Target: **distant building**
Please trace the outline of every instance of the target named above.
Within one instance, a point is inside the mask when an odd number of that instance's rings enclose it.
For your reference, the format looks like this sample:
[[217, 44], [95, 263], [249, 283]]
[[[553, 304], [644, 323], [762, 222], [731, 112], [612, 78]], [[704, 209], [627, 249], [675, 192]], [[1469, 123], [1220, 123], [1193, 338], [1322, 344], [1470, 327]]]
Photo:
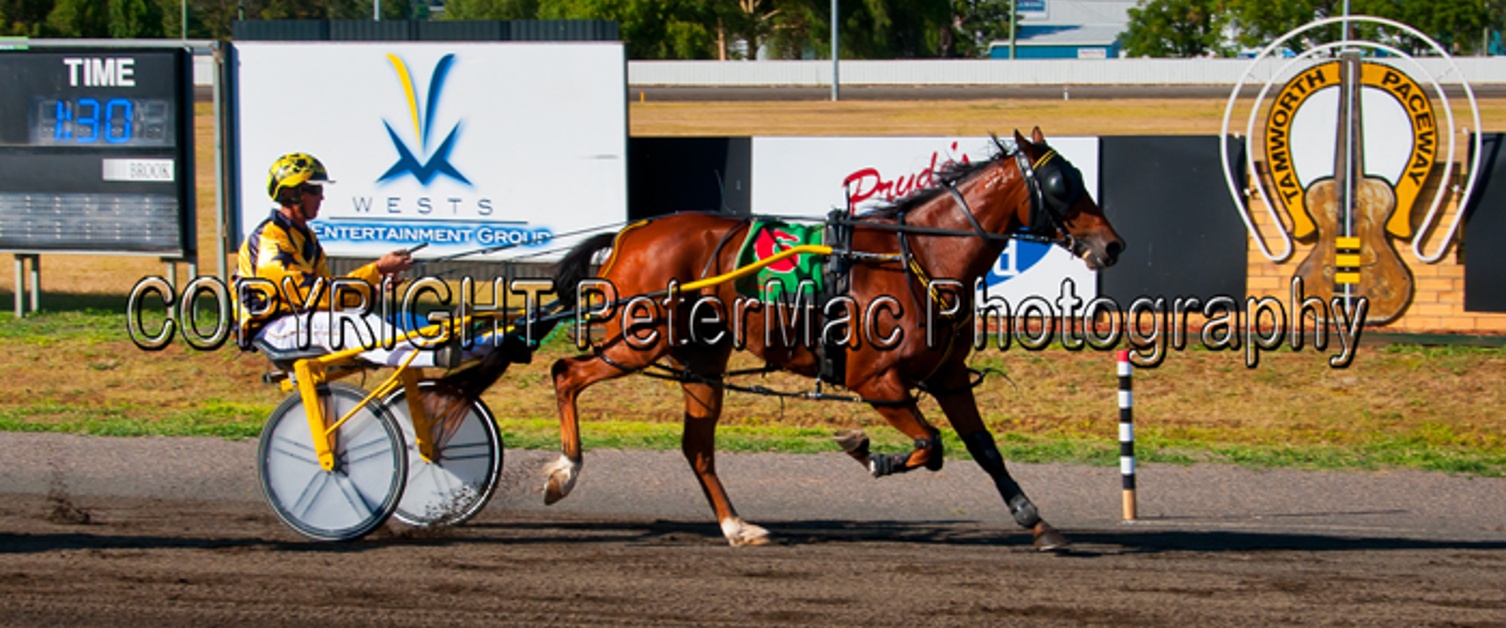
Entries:
[[[1119, 37], [1128, 27], [1128, 10], [1137, 5], [1137, 0], [1018, 0], [1017, 5], [1021, 19], [1016, 28], [1015, 57], [1019, 59], [1095, 59], [1118, 58], [1122, 47]], [[989, 57], [996, 59], [1009, 59], [1010, 43], [1007, 39], [991, 42]]]

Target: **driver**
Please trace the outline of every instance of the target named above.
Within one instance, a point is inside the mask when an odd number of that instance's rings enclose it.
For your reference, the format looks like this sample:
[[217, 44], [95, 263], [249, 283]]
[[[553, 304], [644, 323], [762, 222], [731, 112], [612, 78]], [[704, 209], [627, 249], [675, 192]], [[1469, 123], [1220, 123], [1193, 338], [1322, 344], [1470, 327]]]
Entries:
[[[367, 345], [362, 357], [372, 363], [398, 366], [415, 347], [414, 343], [399, 341], [388, 351], [376, 340], [403, 336], [378, 315], [370, 314], [352, 321], [329, 314], [330, 281], [336, 279], [328, 269], [325, 253], [308, 223], [318, 217], [323, 198], [324, 186], [332, 183], [322, 162], [307, 153], [289, 153], [278, 158], [269, 169], [267, 193], [280, 206], [249, 233], [239, 250], [234, 276], [237, 331], [243, 348], [255, 342], [281, 351], [317, 347], [332, 351]], [[397, 278], [414, 263], [408, 250], [398, 249], [343, 276], [377, 287], [384, 278]], [[425, 351], [410, 365], [420, 367], [435, 366], [435, 351]], [[312, 308], [307, 308], [309, 291], [324, 279], [319, 298]], [[271, 284], [243, 284], [242, 280], [250, 278], [265, 280]], [[364, 296], [370, 304], [373, 296], [368, 289]], [[379, 335], [374, 340], [366, 330]]]

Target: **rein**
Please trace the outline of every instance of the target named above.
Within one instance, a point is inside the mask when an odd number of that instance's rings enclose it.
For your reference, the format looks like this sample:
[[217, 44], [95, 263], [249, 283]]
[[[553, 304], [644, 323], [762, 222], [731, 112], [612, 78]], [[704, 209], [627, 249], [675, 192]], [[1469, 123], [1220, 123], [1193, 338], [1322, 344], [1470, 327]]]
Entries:
[[[878, 406], [901, 407], [912, 405], [918, 400], [913, 398], [893, 400], [867, 398], [855, 395], [843, 395], [826, 393], [821, 390], [819, 379], [814, 390], [794, 392], [774, 389], [760, 385], [741, 385], [728, 382], [726, 378], [753, 375], [765, 375], [783, 370], [770, 364], [754, 369], [735, 370], [712, 376], [702, 375], [683, 368], [676, 368], [654, 363], [635, 371], [639, 375], [655, 379], [706, 385], [731, 391], [781, 398], [854, 403], [863, 403]], [[965, 387], [952, 389], [933, 389], [921, 383], [915, 387], [922, 392], [934, 396], [982, 386], [988, 375], [997, 374], [1009, 379], [1003, 371], [993, 368], [983, 370], [968, 368], [970, 380]], [[617, 363], [606, 356], [605, 352], [597, 351], [596, 357], [609, 365], [626, 372], [634, 372], [631, 368]]]

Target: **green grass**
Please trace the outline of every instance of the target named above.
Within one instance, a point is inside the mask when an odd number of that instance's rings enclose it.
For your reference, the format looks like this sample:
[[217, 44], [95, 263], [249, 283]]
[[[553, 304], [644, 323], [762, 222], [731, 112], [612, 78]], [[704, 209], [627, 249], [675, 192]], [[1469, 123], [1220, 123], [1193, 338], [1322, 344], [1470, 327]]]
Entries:
[[[1136, 444], [1139, 462], [1169, 464], [1224, 463], [1254, 467], [1326, 470], [1370, 470], [1394, 467], [1493, 477], [1506, 475], [1506, 455], [1477, 452], [1459, 448], [1442, 448], [1418, 439], [1390, 439], [1355, 447], [1223, 444], [1153, 438], [1141, 438]], [[150, 436], [201, 436], [238, 440], [258, 437], [264, 418], [273, 408], [210, 402], [195, 410], [150, 419], [132, 418], [139, 408], [114, 407], [85, 410], [52, 404], [0, 409], [0, 431], [55, 432], [121, 437]], [[1104, 439], [997, 434], [1000, 450], [1008, 461], [1028, 463], [1067, 463], [1109, 466], [1117, 464], [1118, 444]], [[728, 426], [718, 429], [718, 450], [729, 452], [767, 452], [841, 455], [829, 429], [780, 426]], [[582, 438], [585, 449], [624, 449], [677, 450], [680, 446], [680, 425], [626, 421], [603, 421], [584, 424]], [[508, 449], [557, 450], [559, 443], [558, 421], [551, 419], [500, 419], [499, 425]], [[890, 453], [907, 451], [910, 445], [896, 431], [881, 428], [869, 431], [875, 451]], [[942, 432], [948, 459], [969, 460], [966, 450], [952, 431]]]
[[[1506, 383], [1506, 348], [1391, 345], [1366, 347], [1353, 369], [1331, 370], [1316, 353], [1274, 352], [1259, 370], [1245, 370], [1238, 355], [1204, 351], [1178, 352], [1158, 368], [1136, 372], [1137, 454], [1141, 462], [1172, 464], [1214, 463], [1316, 469], [1408, 468], [1487, 476], [1506, 475]], [[47, 431], [112, 436], [202, 436], [235, 439], [257, 438], [265, 418], [286, 394], [255, 381], [266, 366], [261, 357], [227, 348], [214, 352], [189, 351], [179, 343], [162, 352], [146, 353], [129, 344], [122, 306], [103, 297], [72, 297], [76, 309], [0, 320], [0, 335], [11, 347], [0, 358], [11, 392], [0, 400], [0, 431]], [[1006, 371], [1012, 383], [994, 377], [977, 390], [980, 410], [1009, 461], [1116, 464], [1112, 357], [1056, 349], [1039, 352], [986, 350], [975, 355], [972, 366]], [[841, 428], [864, 427], [882, 452], [908, 451], [910, 442], [867, 409], [851, 404], [788, 402], [731, 393], [717, 439], [721, 451], [841, 455], [830, 436]], [[584, 445], [588, 448], [676, 450], [680, 447], [679, 391], [672, 383], [628, 377], [591, 390], [582, 400]], [[511, 449], [557, 449], [560, 437], [547, 372], [552, 359], [575, 352], [563, 334], [549, 341], [532, 364], [515, 368], [487, 394]], [[803, 390], [810, 382], [787, 375], [758, 381], [781, 390]], [[949, 429], [942, 429], [949, 457], [967, 458], [965, 450]], [[929, 400], [921, 406], [934, 423], [946, 426]]]

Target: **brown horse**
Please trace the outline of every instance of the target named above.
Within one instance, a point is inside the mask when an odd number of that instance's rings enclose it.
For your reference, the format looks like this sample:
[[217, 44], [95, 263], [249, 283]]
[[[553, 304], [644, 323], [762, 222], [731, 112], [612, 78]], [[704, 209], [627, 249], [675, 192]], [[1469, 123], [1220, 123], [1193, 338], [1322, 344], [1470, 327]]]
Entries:
[[[1124, 245], [1085, 190], [1079, 172], [1046, 144], [1038, 127], [1028, 141], [1015, 132], [1016, 150], [1010, 153], [996, 140], [1000, 153], [988, 161], [952, 165], [937, 175], [940, 183], [852, 223], [851, 251], [889, 255], [854, 259], [848, 294], [873, 320], [852, 323], [854, 329], [871, 323], [884, 339], [903, 339], [891, 347], [878, 341], [847, 344], [844, 386], [869, 404], [897, 429], [916, 441], [910, 454], [868, 455], [866, 441], [843, 445], [876, 475], [942, 467], [941, 438], [919, 411], [912, 391], [920, 388], [933, 395], [974, 458], [990, 475], [1019, 525], [1033, 530], [1038, 548], [1063, 546], [1065, 539], [1038, 516], [1036, 508], [1012, 479], [976, 407], [965, 362], [975, 329], [965, 314], [932, 326], [933, 339], [926, 343], [923, 311], [940, 309], [925, 284], [925, 277], [959, 279], [965, 287], [989, 271], [1011, 235], [1030, 234], [1061, 244], [1095, 269], [1112, 266]], [[730, 281], [684, 295], [676, 302], [625, 308], [605, 322], [605, 335], [592, 354], [558, 360], [551, 368], [561, 417], [562, 457], [547, 469], [546, 504], [569, 494], [582, 467], [577, 398], [590, 385], [632, 373], [668, 358], [681, 374], [685, 403], [682, 448], [729, 542], [734, 546], [766, 543], [768, 531], [739, 519], [717, 475], [713, 445], [725, 387], [721, 380], [735, 343], [741, 343], [773, 367], [812, 377], [818, 373], [818, 355], [811, 344], [789, 339], [783, 329], [773, 334], [769, 317], [733, 311], [726, 304], [741, 303]], [[746, 220], [711, 214], [683, 213], [662, 217], [581, 243], [561, 261], [555, 284], [569, 307], [596, 251], [613, 247], [599, 274], [621, 295], [661, 294], [669, 285], [727, 272], [735, 267], [736, 245], [749, 227]], [[949, 305], [970, 313], [971, 289], [953, 291]], [[693, 336], [714, 337], [707, 327], [726, 333], [716, 342], [688, 342]], [[709, 300], [723, 309], [693, 311], [694, 302]]]

